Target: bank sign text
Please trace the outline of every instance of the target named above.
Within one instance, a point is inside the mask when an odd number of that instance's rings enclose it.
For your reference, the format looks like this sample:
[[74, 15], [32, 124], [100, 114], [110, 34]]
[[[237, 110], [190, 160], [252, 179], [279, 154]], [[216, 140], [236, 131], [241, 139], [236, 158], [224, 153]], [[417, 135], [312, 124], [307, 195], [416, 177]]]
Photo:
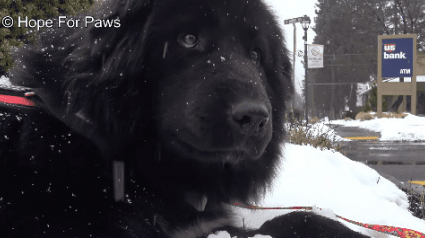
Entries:
[[402, 38], [398, 39], [382, 39], [382, 77], [411, 77], [413, 72], [413, 39], [409, 38]]

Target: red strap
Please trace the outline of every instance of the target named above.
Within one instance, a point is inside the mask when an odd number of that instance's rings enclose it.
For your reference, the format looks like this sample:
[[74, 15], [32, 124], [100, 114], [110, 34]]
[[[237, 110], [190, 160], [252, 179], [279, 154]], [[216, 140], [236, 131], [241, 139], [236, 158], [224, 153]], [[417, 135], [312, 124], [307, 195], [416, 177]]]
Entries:
[[8, 104], [16, 105], [27, 106], [33, 107], [36, 106], [32, 101], [27, 99], [27, 98], [17, 96], [1, 95], [0, 96], [0, 102]]
[[[399, 227], [379, 225], [374, 225], [363, 223], [357, 222], [340, 216], [336, 214], [335, 215], [339, 218], [344, 220], [350, 223], [370, 229], [383, 233], [387, 234], [391, 234], [393, 236], [404, 238], [425, 238], [425, 234], [420, 232], [409, 229]], [[245, 208], [253, 210], [267, 210], [271, 209], [276, 210], [283, 210], [287, 209], [292, 210], [313, 210], [313, 207], [264, 207], [249, 205], [244, 204], [235, 202], [233, 205], [239, 207]]]

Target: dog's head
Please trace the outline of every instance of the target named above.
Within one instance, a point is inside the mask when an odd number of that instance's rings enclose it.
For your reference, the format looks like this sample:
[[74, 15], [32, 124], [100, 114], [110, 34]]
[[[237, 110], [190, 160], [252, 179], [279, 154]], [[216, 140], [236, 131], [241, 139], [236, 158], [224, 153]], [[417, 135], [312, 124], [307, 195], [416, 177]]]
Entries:
[[148, 32], [145, 43], [149, 46], [147, 65], [149, 78], [158, 81], [156, 99], [157, 105], [158, 131], [165, 158], [173, 158], [170, 168], [178, 168], [186, 174], [190, 165], [197, 164], [189, 174], [197, 174], [202, 181], [186, 181], [185, 185], [193, 183], [192, 187], [204, 187], [207, 194], [212, 187], [219, 187], [218, 191], [224, 193], [220, 197], [245, 199], [265, 187], [272, 175], [277, 161], [284, 135], [283, 123], [286, 99], [291, 92], [290, 75], [291, 68], [287, 52], [283, 44], [283, 38], [274, 18], [263, 4], [259, 1], [157, 1], [153, 7], [151, 16], [145, 26]]
[[[26, 80], [33, 80], [40, 103], [51, 113], [75, 130], [92, 140], [107, 159], [123, 159], [129, 162], [137, 177], [148, 180], [156, 187], [167, 187], [161, 190], [173, 191], [183, 197], [208, 197], [217, 202], [230, 201], [236, 199], [245, 201], [259, 194], [271, 179], [280, 153], [280, 147], [284, 137], [284, 120], [285, 104], [292, 91], [290, 79], [291, 67], [281, 31], [267, 7], [259, 0], [214, 1], [210, 0], [128, 0], [120, 1], [102, 10], [101, 19], [120, 19], [120, 28], [100, 28], [66, 29], [44, 32], [41, 37], [41, 47], [28, 50], [41, 62], [26, 62]], [[31, 57], [24, 52], [22, 61]]]

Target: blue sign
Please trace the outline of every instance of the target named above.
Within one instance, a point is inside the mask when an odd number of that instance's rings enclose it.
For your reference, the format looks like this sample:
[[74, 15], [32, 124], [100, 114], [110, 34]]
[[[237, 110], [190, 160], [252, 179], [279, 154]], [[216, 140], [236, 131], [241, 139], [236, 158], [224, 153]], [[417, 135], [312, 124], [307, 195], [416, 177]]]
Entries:
[[382, 39], [382, 49], [381, 51], [382, 55], [382, 77], [411, 77], [413, 73], [413, 38], [400, 38], [398, 39]]

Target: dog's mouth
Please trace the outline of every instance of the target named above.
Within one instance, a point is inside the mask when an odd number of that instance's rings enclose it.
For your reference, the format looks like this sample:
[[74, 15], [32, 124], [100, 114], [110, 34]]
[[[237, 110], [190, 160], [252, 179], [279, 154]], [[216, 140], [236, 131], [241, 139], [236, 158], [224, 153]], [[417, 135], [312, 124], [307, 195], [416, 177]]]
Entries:
[[181, 139], [177, 138], [177, 139], [171, 141], [170, 145], [172, 149], [183, 155], [187, 158], [196, 160], [207, 163], [215, 163], [219, 162], [223, 163], [236, 164], [248, 159], [258, 159], [259, 156], [252, 157], [251, 152], [242, 146], [235, 146], [233, 147], [216, 149], [212, 148], [210, 149], [200, 148], [192, 144]]

